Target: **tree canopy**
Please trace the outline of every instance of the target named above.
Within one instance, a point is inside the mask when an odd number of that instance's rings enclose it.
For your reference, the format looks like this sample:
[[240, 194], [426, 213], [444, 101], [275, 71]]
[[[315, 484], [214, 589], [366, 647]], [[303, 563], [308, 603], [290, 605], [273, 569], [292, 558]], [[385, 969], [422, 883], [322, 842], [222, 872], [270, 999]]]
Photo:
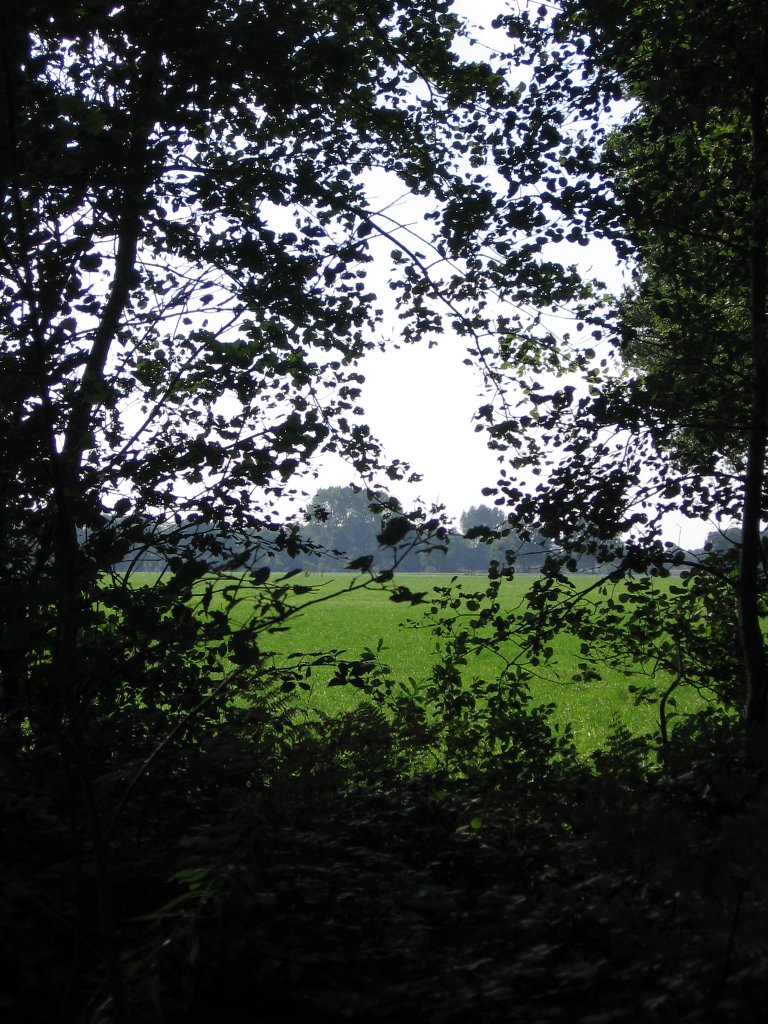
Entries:
[[[460, 291], [469, 325], [473, 319], [473, 272], [435, 280], [370, 197], [366, 176], [385, 173], [435, 202], [436, 233], [452, 253], [480, 228], [471, 206], [485, 193], [465, 167], [484, 149], [495, 118], [513, 99], [498, 76], [484, 63], [466, 63], [451, 48], [461, 26], [447, 3], [300, 3], [284, 7], [223, 0], [211, 4], [5, 4], [1, 29], [4, 82], [2, 200], [3, 445], [2, 558], [14, 597], [2, 627], [20, 673], [33, 643], [46, 646], [60, 681], [84, 678], [76, 656], [98, 574], [145, 545], [173, 560], [187, 523], [194, 535], [183, 543], [188, 587], [207, 562], [189, 558], [231, 531], [260, 536], [259, 559], [272, 525], [269, 497], [283, 495], [318, 451], [339, 451], [364, 478], [375, 472], [379, 451], [359, 411], [360, 375], [356, 366], [382, 313], [365, 277], [373, 248], [384, 243], [396, 254], [395, 291], [407, 337], [437, 328], [436, 302], [449, 306]], [[283, 548], [293, 540], [274, 527], [274, 544]], [[198, 521], [216, 525], [216, 531], [195, 530]]]
[[[215, 606], [209, 567], [253, 568], [252, 585], [265, 583], [264, 551], [296, 551], [296, 532], [282, 529], [269, 506], [320, 451], [339, 452], [364, 479], [379, 467], [378, 447], [359, 411], [360, 359], [382, 314], [365, 272], [376, 247], [392, 251], [391, 285], [406, 339], [437, 330], [445, 308], [466, 333], [484, 321], [480, 260], [456, 266], [484, 225], [488, 191], [472, 169], [512, 94], [488, 63], [460, 58], [453, 45], [464, 29], [447, 2], [262, 2], [71, 4], [12, 0], [0, 9], [0, 60], [2, 68], [0, 203], [0, 401], [2, 405], [0, 527], [3, 744], [13, 758], [33, 758], [44, 775], [64, 766], [57, 798], [72, 809], [73, 834], [92, 844], [107, 969], [116, 1016], [125, 1011], [107, 838], [155, 757], [193, 718], [212, 729], [231, 688], [246, 690], [261, 673], [259, 635], [288, 613], [278, 586], [239, 629]], [[436, 245], [444, 246], [445, 263], [432, 273], [375, 196], [377, 174], [432, 202]], [[129, 559], [134, 569], [150, 551], [170, 570], [153, 587], [136, 589], [113, 567]], [[241, 600], [225, 583], [225, 608]], [[387, 469], [394, 480], [407, 470], [396, 463]]]
[[[562, 3], [554, 13], [508, 15], [500, 19], [514, 39], [523, 37], [531, 55], [532, 82], [514, 115], [528, 127], [549, 124], [527, 161], [536, 162], [537, 202], [551, 213], [544, 229], [552, 240], [608, 239], [633, 280], [616, 300], [585, 286], [576, 331], [591, 330], [593, 345], [583, 348], [582, 383], [544, 389], [536, 379], [526, 385], [533, 408], [521, 418], [487, 407], [491, 441], [512, 456], [512, 465], [543, 477], [533, 493], [504, 474], [492, 492], [509, 501], [521, 523], [536, 524], [568, 553], [589, 552], [604, 563], [618, 558], [624, 572], [665, 572], [684, 556], [663, 538], [663, 519], [668, 512], [741, 524], [743, 543], [734, 585], [745, 665], [747, 719], [762, 728], [766, 718], [765, 652], [760, 627], [762, 579], [760, 533], [765, 490], [766, 386], [766, 142], [765, 13], [759, 4]], [[524, 343], [550, 371], [575, 370], [579, 358], [568, 360], [566, 338], [558, 345], [542, 335]], [[526, 446], [521, 431], [538, 430], [537, 439]]]
[[[0, 955], [15, 985], [0, 1007], [31, 1020], [160, 1021], [221, 1012], [221, 988], [264, 1000], [265, 1018], [374, 1019], [563, 1019], [557, 998], [587, 1020], [635, 1015], [635, 982], [650, 1013], [694, 1023], [752, 1005], [765, 980], [762, 781], [768, 712], [764, 538], [768, 422], [768, 16], [760, 0], [583, 0], [508, 5], [493, 22], [498, 49], [480, 48], [450, 0], [82, 0], [5, 0], [0, 12], [0, 803], [9, 836], [2, 883], [11, 922]], [[384, 456], [364, 417], [362, 359], [396, 322], [396, 344], [456, 335], [488, 386], [476, 420], [499, 459], [499, 477], [452, 535], [440, 508], [407, 508], [396, 493], [410, 466]], [[375, 636], [363, 647], [276, 651], [274, 643], [305, 610], [373, 588], [422, 613], [433, 640], [432, 664], [419, 676], [393, 673]], [[583, 757], [533, 690], [564, 633], [572, 685], [598, 686], [604, 666], [624, 672], [633, 701], [658, 706], [658, 732], [637, 738], [618, 725], [604, 749]], [[718, 521], [722, 538], [696, 559], [663, 537], [668, 512]], [[593, 242], [611, 243], [628, 281], [614, 296], [577, 259]], [[436, 569], [442, 558], [458, 572], [487, 572], [486, 589], [450, 578], [428, 594], [397, 581], [401, 569]], [[355, 487], [316, 487], [316, 460], [331, 453], [347, 461]], [[300, 575], [299, 566], [319, 555], [349, 571], [336, 589]], [[306, 703], [316, 679], [353, 697], [338, 715]], [[521, 568], [537, 576], [514, 609], [503, 603], [503, 588]], [[642, 963], [626, 941], [628, 904], [634, 934], [661, 945]], [[693, 996], [680, 979], [699, 979], [716, 964], [717, 983]], [[399, 223], [391, 195], [408, 194], [415, 220]], [[687, 717], [674, 710], [684, 688], [699, 702]], [[305, 520], [282, 514], [284, 499], [305, 510]]]

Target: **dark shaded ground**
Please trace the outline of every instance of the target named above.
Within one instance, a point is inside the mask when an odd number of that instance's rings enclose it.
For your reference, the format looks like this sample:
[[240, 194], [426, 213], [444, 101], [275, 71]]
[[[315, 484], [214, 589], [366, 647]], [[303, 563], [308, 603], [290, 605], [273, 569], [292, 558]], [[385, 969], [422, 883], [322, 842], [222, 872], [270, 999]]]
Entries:
[[[740, 767], [725, 739], [723, 751], [670, 776], [644, 771], [633, 750], [615, 751], [594, 770], [573, 765], [547, 769], [538, 780], [507, 769], [453, 782], [434, 772], [407, 781], [390, 769], [347, 775], [318, 765], [304, 775], [293, 771], [261, 788], [249, 783], [242, 767], [202, 787], [190, 761], [123, 831], [111, 854], [130, 1021], [245, 1022], [393, 1021], [415, 1016], [426, 1023], [478, 1022], [745, 1021], [759, 1019], [768, 978], [765, 857], [768, 812], [760, 778]], [[76, 864], [63, 810], [16, 790], [6, 790], [3, 951], [7, 979], [1, 1005], [3, 1019], [23, 1021], [108, 1021], [114, 1019], [104, 980], [93, 873], [85, 846]]]

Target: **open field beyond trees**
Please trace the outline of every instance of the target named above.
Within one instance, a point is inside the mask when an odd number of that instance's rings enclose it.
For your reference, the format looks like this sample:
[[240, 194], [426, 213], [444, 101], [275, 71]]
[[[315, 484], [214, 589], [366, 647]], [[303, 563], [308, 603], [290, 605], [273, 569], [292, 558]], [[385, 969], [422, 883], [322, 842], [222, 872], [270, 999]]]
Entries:
[[[294, 599], [294, 605], [307, 603], [306, 609], [263, 638], [261, 646], [280, 668], [298, 661], [290, 655], [296, 651], [304, 663], [306, 652], [333, 652], [351, 659], [367, 650], [376, 652], [380, 667], [387, 667], [394, 682], [403, 681], [417, 692], [431, 673], [440, 643], [432, 633], [430, 612], [437, 589], [453, 584], [466, 594], [482, 593], [487, 582], [482, 575], [455, 577], [443, 574], [397, 574], [394, 583], [426, 598], [415, 606], [391, 600], [389, 592], [375, 585], [361, 589], [359, 576], [330, 574], [303, 574], [290, 581], [311, 591]], [[532, 670], [530, 688], [535, 703], [554, 705], [553, 720], [561, 726], [572, 725], [576, 748], [585, 755], [599, 747], [618, 726], [637, 736], [657, 733], [659, 724], [658, 701], [638, 702], [630, 687], [654, 687], [659, 698], [671, 681], [670, 673], [651, 664], [626, 664], [621, 668], [602, 664], [592, 677], [582, 679], [584, 660], [578, 639], [562, 631], [552, 639], [552, 654]], [[364, 688], [350, 684], [328, 686], [336, 671], [331, 664], [309, 667], [299, 694], [304, 705], [333, 714], [352, 709], [364, 698]], [[470, 655], [462, 671], [468, 680], [477, 677], [491, 679], [502, 670], [503, 657], [520, 651], [520, 646], [511, 639], [504, 648], [488, 649]], [[503, 583], [499, 594], [502, 615], [519, 610], [535, 577], [522, 575]], [[700, 708], [703, 701], [683, 686], [676, 694], [671, 716]], [[233, 610], [233, 620], [247, 621], [250, 615], [247, 595]], [[572, 577], [576, 590], [595, 586], [595, 576]], [[670, 580], [656, 580], [653, 587], [668, 595]], [[606, 592], [615, 594], [626, 588], [608, 584]]]

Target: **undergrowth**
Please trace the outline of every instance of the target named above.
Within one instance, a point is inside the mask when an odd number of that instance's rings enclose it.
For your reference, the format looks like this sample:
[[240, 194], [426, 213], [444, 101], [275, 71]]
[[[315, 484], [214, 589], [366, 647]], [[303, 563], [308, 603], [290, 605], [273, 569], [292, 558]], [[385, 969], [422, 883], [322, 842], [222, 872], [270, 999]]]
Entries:
[[[461, 707], [446, 704], [442, 711], [402, 703], [396, 720], [368, 697], [344, 716], [307, 715], [278, 684], [254, 679], [250, 702], [210, 716], [204, 740], [181, 742], [164, 752], [162, 787], [139, 783], [109, 838], [115, 912], [119, 920], [130, 1020], [244, 1021], [285, 1019], [392, 1021], [417, 1012], [428, 1022], [457, 1021], [729, 1020], [753, 1010], [764, 985], [768, 947], [762, 928], [767, 893], [760, 855], [768, 834], [768, 807], [762, 782], [739, 764], [737, 732], [728, 717], [699, 716], [678, 732], [674, 763], [659, 769], [646, 742], [619, 729], [598, 757], [586, 762], [525, 700], [524, 689], [488, 709], [476, 729]], [[13, 983], [4, 990], [2, 1007], [8, 1019], [112, 1021], [112, 1007], [103, 982], [87, 846], [48, 778], [42, 782], [22, 761], [4, 765], [4, 902], [7, 919], [2, 960]], [[109, 772], [104, 772], [102, 796], [111, 800]]]
[[[731, 676], [725, 661], [711, 683], [715, 697], [695, 714], [669, 714], [666, 732], [637, 736], [619, 722], [598, 752], [586, 758], [531, 693], [532, 662], [508, 657], [495, 674], [466, 674], [474, 652], [523, 627], [501, 615], [493, 585], [483, 600], [447, 588], [434, 613], [436, 656], [430, 676], [416, 687], [394, 675], [375, 648], [335, 660], [330, 685], [354, 686], [360, 700], [346, 712], [331, 715], [300, 701], [303, 666], [278, 671], [260, 659], [257, 635], [226, 636], [227, 622], [216, 623], [236, 669], [204, 690], [210, 636], [182, 657], [167, 648], [188, 620], [180, 612], [168, 632], [162, 602], [148, 593], [142, 612], [102, 619], [90, 657], [117, 667], [79, 714], [88, 772], [61, 738], [47, 743], [17, 734], [0, 736], [4, 930], [0, 951], [7, 981], [0, 994], [0, 1013], [9, 1020], [111, 1024], [118, 1021], [169, 1022], [397, 1021], [417, 1014], [430, 1024], [482, 1022], [722, 1021], [754, 1019], [768, 978], [768, 945], [763, 926], [768, 900], [762, 857], [768, 834], [768, 796], [763, 775], [743, 761], [738, 716], [727, 699]], [[653, 634], [647, 602], [645, 629], [663, 655], [671, 619], [660, 614]], [[102, 943], [108, 913], [122, 988], [117, 985]], [[149, 616], [163, 643], [141, 643], [138, 629]], [[685, 685], [706, 681], [703, 647], [698, 677], [689, 662]], [[697, 635], [683, 617], [691, 651]], [[627, 635], [616, 618], [617, 645]]]

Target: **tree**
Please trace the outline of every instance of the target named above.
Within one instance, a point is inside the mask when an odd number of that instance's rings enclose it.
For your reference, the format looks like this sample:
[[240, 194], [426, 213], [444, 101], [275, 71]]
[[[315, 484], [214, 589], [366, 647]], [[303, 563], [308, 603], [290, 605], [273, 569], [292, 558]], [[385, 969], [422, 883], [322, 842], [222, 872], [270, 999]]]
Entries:
[[[554, 451], [547, 478], [532, 495], [503, 478], [498, 489], [517, 505], [520, 520], [537, 523], [568, 552], [587, 551], [625, 573], [663, 572], [685, 557], [660, 538], [666, 511], [741, 520], [742, 548], [735, 582], [746, 683], [745, 720], [763, 734], [766, 717], [766, 656], [760, 625], [761, 603], [760, 532], [764, 506], [768, 377], [766, 373], [766, 184], [768, 180], [768, 135], [766, 129], [768, 27], [764, 5], [745, 0], [730, 4], [612, 0], [577, 4], [566, 0], [554, 14], [507, 16], [504, 22], [517, 37], [524, 21], [534, 66], [533, 83], [516, 114], [522, 126], [509, 145], [518, 147], [541, 125], [549, 125], [527, 162], [543, 187], [537, 200], [548, 217], [548, 236], [582, 244], [591, 238], [608, 239], [634, 274], [633, 284], [617, 302], [572, 300], [579, 328], [589, 327], [595, 342], [615, 345], [598, 363], [595, 347], [584, 348], [584, 386], [547, 391], [528, 385], [533, 410], [524, 420], [544, 438], [525, 453], [518, 422], [491, 417], [490, 432], [502, 449], [520, 448], [515, 464], [541, 472], [547, 444]], [[629, 105], [607, 117], [619, 102]]]
[[478, 506], [471, 506], [462, 513], [460, 519], [460, 527], [464, 535], [474, 528], [480, 527], [492, 531], [501, 531], [506, 525], [506, 515], [503, 509], [482, 504]]
[[737, 550], [741, 543], [741, 531], [737, 528], [733, 527], [722, 531], [711, 531], [706, 537], [704, 549], [714, 552], [729, 552], [732, 554]]
[[452, 538], [450, 550], [453, 564], [465, 571], [486, 571], [492, 558], [498, 557], [502, 530], [506, 525], [506, 514], [502, 509], [481, 505], [471, 506], [462, 513], [459, 522], [462, 535]]
[[[293, 476], [319, 450], [339, 451], [365, 476], [377, 467], [377, 446], [357, 414], [360, 378], [354, 367], [381, 315], [364, 276], [372, 246], [383, 238], [393, 245], [403, 271], [396, 285], [406, 329], [414, 338], [436, 324], [429, 300], [442, 291], [367, 198], [363, 176], [383, 169], [439, 203], [443, 233], [456, 232], [479, 184], [465, 184], [461, 160], [483, 147], [493, 108], [511, 101], [489, 66], [462, 62], [449, 46], [460, 27], [446, 3], [296, 4], [287, 9], [222, 0], [214, 5], [6, 4], [3, 8], [2, 203], [3, 443], [2, 560], [14, 599], [3, 609], [5, 643], [19, 672], [30, 651], [29, 636], [49, 647], [60, 694], [81, 677], [77, 652], [98, 574], [143, 545], [171, 557], [179, 545], [182, 522], [216, 524], [194, 544], [215, 546], [224, 534], [270, 527], [269, 497], [289, 493]], [[61, 719], [72, 695], [45, 705]], [[6, 701], [22, 700], [9, 676]], [[445, 299], [460, 282], [445, 283]]]
[[371, 567], [379, 549], [377, 535], [381, 532], [383, 515], [389, 515], [400, 510], [397, 502], [382, 492], [375, 493], [339, 486], [322, 488], [317, 491], [307, 509], [307, 517], [311, 522], [305, 533], [313, 543], [318, 545], [320, 556], [320, 565], [324, 568], [342, 569], [349, 563], [368, 559]]
[[[761, 531], [765, 485], [768, 390], [766, 319], [766, 261], [768, 257], [768, 214], [764, 201], [768, 184], [767, 76], [768, 26], [763, 7], [751, 3], [694, 5], [682, 2], [671, 9], [648, 3], [640, 20], [630, 25], [623, 5], [615, 5], [604, 22], [604, 35], [595, 48], [597, 59], [605, 59], [607, 40], [621, 41], [620, 57], [612, 63], [640, 104], [636, 113], [618, 134], [617, 174], [622, 226], [637, 255], [639, 285], [622, 312], [630, 332], [639, 318], [645, 322], [639, 339], [628, 336], [628, 356], [648, 369], [640, 398], [668, 389], [672, 400], [651, 402], [654, 411], [664, 408], [674, 429], [672, 457], [699, 480], [729, 463], [735, 470], [730, 502], [741, 506], [742, 544], [737, 583], [740, 629], [747, 683], [745, 713], [748, 724], [766, 725], [768, 680], [760, 619]], [[647, 44], [635, 58], [629, 48], [641, 39]], [[676, 173], [662, 173], [665, 161]]]
[[[446, 0], [342, 0], [129, 3], [8, 0], [0, 9], [0, 147], [0, 405], [0, 563], [3, 567], [0, 624], [3, 750], [15, 765], [31, 760], [69, 809], [73, 851], [92, 858], [114, 1018], [125, 1017], [121, 953], [110, 871], [127, 802], [168, 744], [201, 720], [215, 734], [229, 687], [267, 678], [257, 638], [286, 614], [284, 584], [263, 597], [269, 551], [296, 553], [301, 538], [271, 510], [271, 499], [296, 493], [296, 478], [322, 450], [340, 453], [366, 481], [379, 469], [378, 448], [358, 409], [361, 378], [356, 366], [383, 315], [365, 273], [376, 247], [393, 252], [391, 281], [406, 340], [436, 331], [443, 307], [468, 337], [486, 323], [479, 290], [485, 260], [464, 258], [487, 225], [489, 188], [470, 167], [482, 159], [495, 119], [516, 100], [490, 65], [460, 59], [453, 45], [463, 30]], [[371, 194], [383, 174], [429, 201], [443, 267], [431, 270]], [[217, 592], [230, 610], [245, 585], [254, 587], [256, 615], [236, 628], [216, 605], [213, 565], [241, 573]], [[135, 569], [149, 553], [168, 569], [152, 587], [134, 588], [116, 564]], [[78, 907], [88, 904], [81, 872]], [[394, 463], [387, 478], [397, 479], [405, 469]]]

